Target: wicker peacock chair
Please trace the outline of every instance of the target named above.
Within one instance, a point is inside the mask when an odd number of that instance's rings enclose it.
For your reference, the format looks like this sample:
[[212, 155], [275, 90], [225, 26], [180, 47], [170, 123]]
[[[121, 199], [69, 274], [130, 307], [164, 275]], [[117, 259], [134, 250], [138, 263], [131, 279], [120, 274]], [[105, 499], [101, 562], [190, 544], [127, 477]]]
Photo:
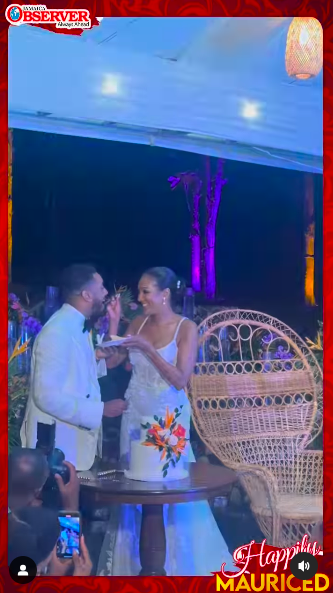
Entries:
[[194, 424], [199, 435], [206, 445], [223, 463], [236, 471], [250, 499], [251, 508], [268, 542], [279, 547], [291, 546], [308, 534], [322, 521], [323, 512], [322, 491], [323, 474], [322, 467], [322, 451], [308, 450], [308, 446], [322, 430], [323, 410], [322, 385], [322, 371], [310, 349], [293, 330], [278, 320], [263, 313], [235, 309], [221, 311], [205, 319], [199, 327], [200, 342], [199, 361], [191, 378], [188, 393], [192, 408]]

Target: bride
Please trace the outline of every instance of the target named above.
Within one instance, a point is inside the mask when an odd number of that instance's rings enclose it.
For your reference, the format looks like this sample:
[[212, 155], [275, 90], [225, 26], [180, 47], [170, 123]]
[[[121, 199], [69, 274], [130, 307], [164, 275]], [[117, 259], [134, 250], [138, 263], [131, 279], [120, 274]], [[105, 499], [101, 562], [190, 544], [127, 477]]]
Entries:
[[[167, 408], [171, 411], [182, 405], [181, 422], [189, 435], [191, 410], [185, 390], [197, 359], [197, 328], [193, 322], [174, 313], [172, 306], [177, 287], [177, 278], [171, 270], [162, 267], [149, 269], [142, 277], [139, 283], [139, 300], [146, 315], [135, 319], [129, 327], [126, 347], [130, 352], [130, 359], [133, 369], [132, 377], [125, 396], [128, 406], [122, 417], [120, 444], [121, 461], [128, 466], [131, 440], [139, 438], [142, 416], [164, 416]], [[233, 561], [207, 501], [164, 505], [164, 518], [166, 537], [166, 558], [165, 569], [168, 576], [208, 576], [211, 572], [220, 570], [221, 564], [226, 563], [225, 570], [233, 570]], [[141, 506], [127, 505], [120, 506], [120, 514], [116, 522], [110, 522], [105, 538], [100, 558], [98, 572], [99, 576], [136, 576], [140, 573], [139, 547], [141, 516]], [[109, 366], [119, 365], [128, 353], [117, 348]], [[187, 452], [188, 461], [196, 461], [190, 445]]]

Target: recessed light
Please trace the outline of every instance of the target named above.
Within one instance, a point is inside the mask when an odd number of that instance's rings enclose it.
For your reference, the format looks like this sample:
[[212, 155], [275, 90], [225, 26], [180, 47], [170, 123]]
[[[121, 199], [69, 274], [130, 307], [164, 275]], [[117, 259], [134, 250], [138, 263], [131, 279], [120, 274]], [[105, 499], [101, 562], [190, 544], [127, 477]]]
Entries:
[[243, 103], [241, 113], [244, 118], [249, 119], [256, 119], [259, 117], [260, 113], [260, 108], [258, 104], [254, 102], [247, 101]]
[[105, 75], [102, 82], [102, 86], [101, 90], [102, 94], [107, 95], [114, 95], [118, 94], [119, 90], [119, 80], [117, 76], [109, 74], [108, 74], [106, 75]]

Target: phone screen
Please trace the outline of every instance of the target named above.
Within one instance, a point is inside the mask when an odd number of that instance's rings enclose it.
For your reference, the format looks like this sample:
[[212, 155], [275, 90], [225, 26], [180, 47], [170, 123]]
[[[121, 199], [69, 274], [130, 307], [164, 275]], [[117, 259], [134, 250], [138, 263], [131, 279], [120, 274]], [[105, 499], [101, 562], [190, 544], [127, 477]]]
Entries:
[[72, 558], [75, 550], [79, 555], [80, 551], [81, 518], [79, 514], [63, 513], [59, 513], [58, 518], [60, 526], [60, 534], [57, 543], [57, 557], [62, 558]]

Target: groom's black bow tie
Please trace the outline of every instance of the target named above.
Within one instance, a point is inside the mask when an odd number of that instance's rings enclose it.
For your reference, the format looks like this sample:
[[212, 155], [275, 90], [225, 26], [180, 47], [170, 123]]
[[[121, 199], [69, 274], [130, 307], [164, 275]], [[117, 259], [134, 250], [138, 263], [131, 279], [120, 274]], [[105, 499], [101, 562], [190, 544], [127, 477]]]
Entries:
[[91, 327], [90, 320], [85, 320], [83, 328], [83, 333], [88, 332], [90, 332], [92, 328]]

